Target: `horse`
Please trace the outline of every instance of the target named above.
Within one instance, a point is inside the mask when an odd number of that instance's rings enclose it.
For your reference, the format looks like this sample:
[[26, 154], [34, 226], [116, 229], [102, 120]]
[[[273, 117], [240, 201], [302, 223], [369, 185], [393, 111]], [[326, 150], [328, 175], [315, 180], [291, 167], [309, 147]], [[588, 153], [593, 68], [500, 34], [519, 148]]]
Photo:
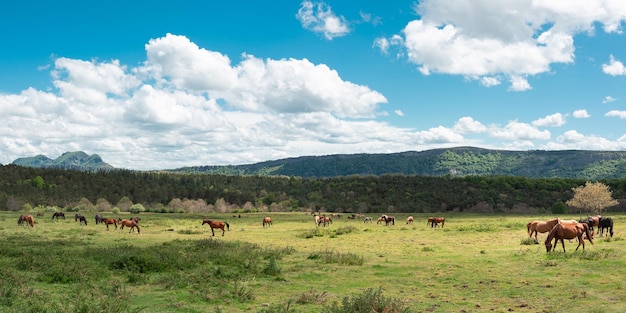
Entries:
[[79, 213], [75, 213], [75, 221], [79, 221], [81, 217], [85, 217], [83, 215]]
[[34, 227], [35, 221], [32, 215], [30, 215], [24, 214], [19, 216], [17, 223], [18, 221], [18, 226], [22, 224], [23, 222], [27, 222], [31, 227]]
[[131, 219], [130, 220], [126, 219], [121, 219], [121, 218], [117, 220], [120, 224], [120, 230], [123, 230], [125, 226], [130, 227], [129, 233], [130, 233], [135, 230], [133, 229], [135, 228], [137, 229], [137, 233], [140, 234], [140, 228], [138, 224], [135, 220]]
[[267, 227], [270, 227], [272, 224], [271, 218], [269, 217], [265, 217], [263, 220], [263, 227], [265, 228], [267, 224]]
[[317, 225], [323, 224], [323, 225], [325, 228], [327, 224], [332, 224], [332, 219], [328, 216], [321, 215], [320, 217], [319, 215], [318, 223]]
[[115, 227], [116, 231], [118, 227], [118, 220], [113, 218], [108, 219], [104, 218], [101, 221], [102, 224], [103, 222], [106, 226], [108, 232], [109, 228], [110, 223], [111, 224], [115, 225]]
[[395, 225], [395, 217], [386, 215], [387, 214], [382, 214], [380, 218], [378, 219], [377, 224], [381, 223], [380, 222], [384, 221], [386, 226], [388, 226], [390, 222], [391, 223], [393, 224], [391, 225]]
[[82, 216], [78, 217], [79, 223], [81, 226], [84, 222], [85, 225], [87, 225], [87, 220], [85, 216], [81, 215]]
[[56, 212], [52, 214], [52, 219], [53, 221], [56, 217], [56, 220], [58, 220], [60, 216], [64, 221], [65, 219], [65, 214], [62, 212]]
[[443, 228], [445, 224], [445, 218], [443, 217], [436, 217], [438, 218], [433, 218], [431, 226], [431, 228], [433, 227], [437, 227], [439, 223], [443, 224], [440, 226]]
[[213, 237], [214, 235], [214, 229], [217, 228], [222, 229], [223, 233], [222, 234], [223, 237], [225, 232], [225, 226], [229, 231], [229, 225], [227, 222], [223, 222], [213, 221], [208, 219], [204, 219], [202, 223], [202, 225], [207, 224], [211, 227], [212, 235]]
[[408, 218], [407, 216], [406, 223], [407, 224], [412, 224], [414, 220], [413, 216], [409, 216]]
[[98, 224], [103, 223], [104, 219], [105, 219], [102, 214], [97, 214], [95, 217], [95, 223]]
[[[591, 237], [589, 226], [587, 224], [581, 223], [572, 224], [566, 223], [557, 223], [549, 232], [547, 237], [545, 241], [546, 251], [549, 252], [554, 250], [559, 240], [561, 241], [564, 253], [565, 253], [564, 239], [571, 239], [578, 238], [578, 245], [575, 251], [582, 245], [584, 252], [585, 246], [583, 236], [585, 233], [590, 243], [593, 244]], [[555, 240], [553, 246], [552, 243], [553, 239]]]
[[386, 222], [386, 219], [385, 218], [381, 216], [381, 218], [380, 216], [377, 220], [377, 224], [380, 224], [382, 222]]
[[43, 212], [37, 212], [36, 215], [38, 217], [44, 217], [45, 213]]
[[537, 241], [537, 237], [538, 233], [543, 233], [548, 232], [557, 224], [558, 224], [559, 219], [557, 218], [555, 219], [550, 220], [543, 222], [545, 221], [532, 221], [527, 224], [527, 231], [529, 235], [529, 238], [531, 238], [533, 233], [535, 234], [535, 238]]
[[429, 225], [431, 225], [432, 228], [432, 224], [435, 218], [433, 217], [428, 217], [427, 223], [427, 227]]
[[[558, 223], [563, 224], [575, 225], [580, 223], [581, 224], [586, 224], [587, 226], [590, 230], [591, 239], [595, 238], [594, 237], [594, 232], [592, 226], [591, 228], [592, 223], [590, 219], [581, 221], [580, 219], [579, 221], [573, 220], [564, 220], [558, 219]], [[587, 237], [585, 233], [583, 237]]]
[[371, 222], [369, 223], [373, 222], [373, 221], [372, 217], [368, 217], [370, 216], [364, 218], [364, 223]]
[[600, 236], [602, 236], [606, 227], [607, 231], [607, 235], [611, 234], [610, 235], [612, 238], [614, 234], [613, 229], [613, 219], [610, 217], [601, 217], [599, 220], [599, 227], [598, 225]]

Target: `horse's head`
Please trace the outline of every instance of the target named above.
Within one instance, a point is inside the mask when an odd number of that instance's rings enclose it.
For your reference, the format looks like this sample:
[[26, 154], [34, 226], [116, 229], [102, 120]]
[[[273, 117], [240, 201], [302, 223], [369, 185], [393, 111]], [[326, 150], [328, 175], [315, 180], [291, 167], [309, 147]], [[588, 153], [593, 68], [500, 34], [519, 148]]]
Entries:
[[548, 237], [545, 242], [546, 252], [550, 252], [552, 248], [552, 239], [549, 237]]

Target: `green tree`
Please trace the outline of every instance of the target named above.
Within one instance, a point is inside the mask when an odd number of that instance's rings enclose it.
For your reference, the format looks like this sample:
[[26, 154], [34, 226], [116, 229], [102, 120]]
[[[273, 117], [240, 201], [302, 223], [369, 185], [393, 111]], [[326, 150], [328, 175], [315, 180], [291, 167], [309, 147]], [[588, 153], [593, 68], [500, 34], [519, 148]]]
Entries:
[[617, 205], [619, 202], [612, 197], [612, 193], [607, 185], [599, 182], [591, 183], [593, 182], [586, 182], [585, 186], [578, 186], [571, 189], [574, 193], [573, 198], [567, 201], [566, 204], [573, 207], [578, 208], [580, 213], [584, 210], [593, 214], [598, 215], [606, 208], [612, 206]]

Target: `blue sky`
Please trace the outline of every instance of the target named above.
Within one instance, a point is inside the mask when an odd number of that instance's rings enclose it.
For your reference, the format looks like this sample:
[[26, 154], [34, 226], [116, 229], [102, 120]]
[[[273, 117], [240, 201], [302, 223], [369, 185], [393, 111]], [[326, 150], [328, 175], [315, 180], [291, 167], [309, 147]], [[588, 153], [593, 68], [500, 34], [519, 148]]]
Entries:
[[470, 0], [429, 0], [425, 1], [272, 1], [215, 2], [211, 1], [109, 1], [101, 3], [86, 1], [12, 1], [0, 5], [0, 139], [0, 163], [7, 164], [20, 157], [42, 154], [54, 159], [68, 150], [96, 153], [115, 167], [134, 169], [162, 169], [199, 165], [245, 164], [288, 157], [352, 153], [388, 153], [465, 146], [512, 150], [626, 150], [626, 37], [626, 3], [622, 0], [588, 1]]

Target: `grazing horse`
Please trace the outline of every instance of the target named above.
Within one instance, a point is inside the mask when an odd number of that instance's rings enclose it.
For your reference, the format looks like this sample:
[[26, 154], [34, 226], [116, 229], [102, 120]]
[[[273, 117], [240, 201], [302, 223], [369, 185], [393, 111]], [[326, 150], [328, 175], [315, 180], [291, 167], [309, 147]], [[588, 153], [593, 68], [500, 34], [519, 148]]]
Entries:
[[386, 215], [387, 214], [383, 214], [378, 220], [377, 224], [381, 222], [382, 221], [384, 221], [386, 226], [388, 226], [390, 222], [393, 225], [395, 225], [395, 217]]
[[414, 220], [413, 216], [409, 216], [408, 218], [407, 216], [406, 223], [407, 224], [412, 224]]
[[44, 217], [44, 212], [37, 212], [36, 215], [38, 217]]
[[364, 223], [370, 222], [371, 224], [373, 221], [372, 217], [368, 217], [370, 216], [364, 218]]
[[56, 218], [57, 221], [59, 218], [60, 217], [65, 220], [65, 214], [62, 212], [56, 212], [52, 214], [52, 220], [54, 220]]
[[558, 224], [559, 219], [557, 218], [555, 219], [550, 220], [543, 222], [545, 221], [532, 221], [527, 224], [527, 231], [529, 235], [529, 238], [531, 238], [533, 233], [535, 234], [535, 238], [537, 241], [537, 237], [538, 233], [543, 233], [548, 232], [557, 224]]
[[86, 217], [81, 215], [82, 216], [78, 217], [79, 223], [81, 226], [84, 222], [85, 225], [87, 225], [87, 221]]
[[101, 222], [102, 224], [103, 222], [106, 226], [108, 232], [109, 228], [110, 223], [111, 224], [115, 225], [115, 229], [117, 230], [118, 226], [118, 220], [113, 218], [108, 219], [104, 218], [103, 219]]
[[431, 225], [432, 228], [432, 224], [435, 218], [436, 217], [428, 217], [427, 223], [427, 227], [429, 225]]
[[223, 233], [222, 232], [222, 236], [224, 236], [225, 230], [225, 228], [229, 230], [229, 225], [227, 222], [223, 222], [213, 221], [208, 219], [204, 219], [202, 223], [202, 225], [207, 224], [211, 227], [212, 235], [213, 237], [214, 235], [214, 230], [215, 228], [222, 229]]
[[[584, 252], [585, 246], [583, 236], [585, 233], [591, 245], [593, 243], [589, 227], [587, 224], [581, 223], [572, 224], [568, 223], [557, 223], [550, 231], [545, 241], [546, 251], [549, 252], [554, 250], [559, 240], [560, 240], [562, 244], [563, 250], [565, 253], [564, 239], [571, 239], [578, 238], [578, 245], [575, 251], [582, 245]], [[552, 245], [552, 241], [554, 238], [554, 245]]]
[[331, 217], [323, 215], [319, 216], [318, 224], [317, 225], [323, 224], [324, 227], [326, 227], [326, 225], [332, 224], [332, 220]]
[[443, 217], [436, 217], [438, 218], [433, 218], [431, 225], [431, 228], [436, 227], [437, 227], [439, 223], [441, 223], [441, 227], [443, 228], [445, 224], [445, 218]]
[[319, 227], [320, 221], [323, 217], [323, 215], [316, 215], [315, 214], [314, 219], [317, 227], [318, 225]]
[[95, 217], [95, 223], [98, 224], [103, 223], [104, 219], [105, 219], [102, 214], [97, 214]]
[[137, 229], [137, 233], [140, 234], [140, 228], [138, 224], [135, 220], [131, 219], [129, 220], [120, 218], [118, 221], [120, 224], [120, 230], [123, 230], [125, 226], [130, 227], [129, 233], [135, 230], [133, 229], [135, 228]]
[[385, 218], [381, 216], [381, 218], [380, 216], [377, 220], [377, 224], [380, 224], [382, 222], [386, 222], [386, 219]]
[[600, 236], [602, 236], [604, 232], [604, 229], [607, 229], [607, 235], [611, 234], [610, 235], [612, 238], [614, 234], [613, 229], [613, 219], [610, 217], [601, 217], [599, 220], [599, 227], [598, 225]]
[[267, 224], [267, 227], [270, 227], [272, 225], [272, 221], [270, 217], [265, 217], [263, 220], [263, 227], [265, 228]]
[[592, 230], [593, 228], [594, 227], [598, 227], [599, 225], [599, 221], [601, 217], [601, 215], [597, 215], [595, 216], [589, 216], [588, 219], [590, 219], [593, 223], [593, 225], [591, 225]]
[[18, 225], [20, 225], [24, 222], [26, 222], [32, 227], [34, 227], [35, 221], [32, 215], [22, 214], [18, 219]]

